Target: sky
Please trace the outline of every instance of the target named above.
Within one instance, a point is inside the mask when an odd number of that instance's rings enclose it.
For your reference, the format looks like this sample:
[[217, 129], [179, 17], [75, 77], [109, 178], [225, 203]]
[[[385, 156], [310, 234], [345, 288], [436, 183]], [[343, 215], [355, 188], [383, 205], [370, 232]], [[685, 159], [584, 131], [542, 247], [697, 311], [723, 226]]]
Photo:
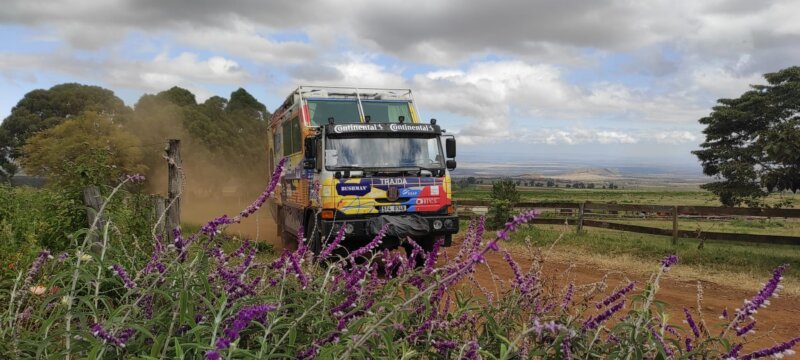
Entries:
[[541, 158], [579, 160], [598, 165], [630, 162], [661, 165], [700, 166], [691, 153], [704, 139], [698, 119], [710, 113], [717, 99], [739, 96], [753, 84], [764, 84], [763, 74], [797, 64], [800, 54], [800, 1], [697, 0], [641, 1], [430, 0], [380, 1], [354, 0], [260, 1], [170, 0], [3, 0], [0, 20], [0, 118], [5, 118], [26, 92], [68, 81], [109, 87], [130, 106], [144, 93], [155, 93], [177, 85], [193, 91], [200, 101], [214, 95], [226, 96], [242, 86], [273, 111], [297, 85], [332, 85], [412, 89], [421, 117], [436, 118], [443, 127], [457, 135], [461, 154], [502, 162]]

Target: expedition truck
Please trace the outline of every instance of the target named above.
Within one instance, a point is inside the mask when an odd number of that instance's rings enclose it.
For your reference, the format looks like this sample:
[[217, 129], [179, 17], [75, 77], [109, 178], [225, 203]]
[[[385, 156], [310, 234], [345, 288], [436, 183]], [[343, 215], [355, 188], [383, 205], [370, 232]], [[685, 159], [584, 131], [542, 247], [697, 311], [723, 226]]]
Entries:
[[407, 89], [380, 89], [301, 86], [289, 95], [270, 120], [269, 159], [271, 169], [283, 156], [288, 158], [284, 175], [272, 203], [272, 212], [284, 244], [290, 247], [302, 225], [310, 248], [317, 255], [335, 236], [342, 226], [346, 235], [342, 245], [350, 250], [368, 243], [386, 223], [391, 224], [380, 248], [410, 247], [405, 238], [411, 238], [429, 251], [437, 238], [444, 237], [442, 246], [450, 246], [452, 234], [458, 233], [459, 224], [452, 199], [450, 171], [455, 168], [456, 143], [453, 135], [446, 135], [433, 118], [429, 123], [420, 123], [411, 92]]

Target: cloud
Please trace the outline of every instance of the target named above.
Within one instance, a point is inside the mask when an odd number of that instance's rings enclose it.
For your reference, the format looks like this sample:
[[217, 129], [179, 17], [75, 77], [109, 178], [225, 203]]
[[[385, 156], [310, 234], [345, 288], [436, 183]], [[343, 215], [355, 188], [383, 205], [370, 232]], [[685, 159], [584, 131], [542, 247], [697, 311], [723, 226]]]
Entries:
[[222, 84], [239, 85], [250, 81], [250, 75], [240, 67], [236, 61], [219, 56], [213, 56], [203, 60], [196, 53], [183, 52], [174, 56], [164, 53], [158, 54], [152, 59], [143, 61], [126, 59], [115, 57], [98, 60], [77, 57], [64, 53], [57, 53], [46, 57], [22, 54], [0, 54], [0, 74], [11, 77], [27, 74], [38, 77], [42, 71], [54, 71], [74, 77], [81, 78], [83, 82], [93, 82], [116, 89], [132, 89], [149, 92], [161, 91], [173, 86], [185, 87], [193, 92], [202, 100], [213, 95], [207, 88], [209, 84]]

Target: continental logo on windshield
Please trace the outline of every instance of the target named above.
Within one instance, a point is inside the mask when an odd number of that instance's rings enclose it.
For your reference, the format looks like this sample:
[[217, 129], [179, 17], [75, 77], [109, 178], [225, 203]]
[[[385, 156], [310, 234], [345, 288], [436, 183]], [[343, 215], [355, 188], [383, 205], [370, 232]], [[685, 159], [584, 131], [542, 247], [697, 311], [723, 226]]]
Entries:
[[396, 133], [400, 132], [419, 133], [440, 133], [440, 129], [438, 125], [424, 124], [402, 124], [398, 123], [384, 124], [380, 123], [370, 124], [357, 123], [355, 124], [344, 124], [326, 125], [327, 133], [334, 133], [338, 134], [349, 133], [370, 133], [383, 132]]

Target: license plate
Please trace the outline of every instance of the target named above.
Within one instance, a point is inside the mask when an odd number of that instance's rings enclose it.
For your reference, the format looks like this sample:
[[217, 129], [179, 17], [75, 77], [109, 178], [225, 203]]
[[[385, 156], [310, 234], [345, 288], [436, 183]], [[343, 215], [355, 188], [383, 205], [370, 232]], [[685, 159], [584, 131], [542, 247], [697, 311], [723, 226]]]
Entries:
[[379, 212], [382, 213], [391, 213], [406, 212], [407, 210], [407, 206], [405, 205], [391, 205], [387, 206], [383, 206], [379, 207]]

